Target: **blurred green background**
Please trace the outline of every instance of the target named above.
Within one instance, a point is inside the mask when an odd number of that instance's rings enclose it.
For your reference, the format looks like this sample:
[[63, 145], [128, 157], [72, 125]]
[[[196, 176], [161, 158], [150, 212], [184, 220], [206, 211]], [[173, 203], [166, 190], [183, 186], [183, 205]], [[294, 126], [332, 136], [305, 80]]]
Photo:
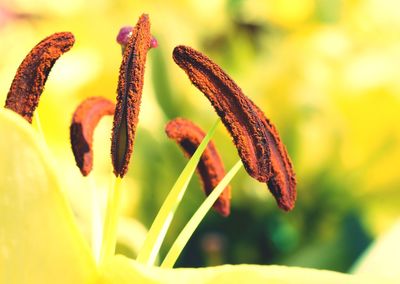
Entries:
[[[207, 130], [217, 118], [207, 100], [189, 81], [183, 71], [174, 64], [171, 55], [174, 46], [181, 44], [189, 45], [205, 53], [229, 73], [248, 96], [258, 104], [276, 125], [293, 161], [298, 181], [298, 200], [294, 210], [288, 214], [279, 210], [266, 186], [252, 179], [242, 170], [233, 182], [232, 211], [230, 218], [223, 218], [211, 211], [193, 236], [178, 262], [178, 266], [204, 266], [228, 263], [284, 264], [346, 271], [373, 239], [388, 228], [400, 212], [400, 2], [393, 0], [340, 1], [336, 0], [275, 0], [263, 1], [247, 0], [190, 1], [40, 0], [0, 0], [0, 101], [4, 101], [18, 65], [33, 46], [49, 34], [60, 31], [72, 31], [77, 39], [74, 48], [60, 59], [51, 73], [38, 109], [47, 142], [65, 179], [65, 187], [78, 219], [87, 224], [90, 196], [85, 188], [90, 184], [79, 175], [69, 145], [69, 125], [73, 111], [85, 97], [101, 95], [115, 100], [121, 50], [114, 40], [122, 25], [134, 25], [142, 12], [149, 13], [152, 24], [152, 33], [158, 38], [159, 48], [149, 51], [138, 134], [129, 173], [124, 182], [125, 192], [123, 210], [125, 215], [137, 219], [148, 228], [167, 194], [186, 162], [178, 147], [168, 140], [163, 129], [168, 120], [179, 116], [191, 119]], [[95, 133], [95, 168], [92, 175], [99, 192], [104, 192], [110, 180], [111, 170], [109, 149], [111, 118], [105, 118]], [[161, 252], [162, 258], [181, 229], [204, 199], [196, 176], [191, 183]], [[239, 158], [226, 130], [220, 126], [214, 139], [228, 169]], [[138, 238], [133, 230], [130, 237]]]

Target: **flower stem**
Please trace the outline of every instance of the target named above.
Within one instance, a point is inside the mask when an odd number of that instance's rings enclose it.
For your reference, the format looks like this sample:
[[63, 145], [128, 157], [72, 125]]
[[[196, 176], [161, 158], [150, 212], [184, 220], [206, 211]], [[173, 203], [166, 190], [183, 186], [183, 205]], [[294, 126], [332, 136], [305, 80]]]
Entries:
[[34, 113], [33, 119], [33, 123], [35, 127], [37, 132], [41, 138], [42, 138], [44, 142], [45, 140], [45, 139], [43, 131], [41, 126], [40, 117], [37, 109]]
[[154, 265], [155, 260], [157, 256], [162, 243], [174, 216], [176, 210], [180, 203], [187, 188], [189, 182], [208, 143], [213, 136], [216, 128], [220, 121], [220, 119], [218, 119], [209, 131], [183, 170], [169, 193], [157, 215], [149, 231], [144, 244], [139, 253], [137, 259], [138, 262], [145, 264], [148, 266]]
[[180, 254], [195, 230], [218, 198], [219, 196], [232, 179], [243, 165], [240, 159], [231, 169], [214, 189], [198, 209], [183, 229], [175, 241], [172, 246], [161, 265], [161, 267], [166, 268], [172, 268]]
[[109, 191], [107, 201], [107, 205], [103, 230], [103, 238], [100, 256], [100, 262], [103, 263], [107, 259], [114, 255], [115, 251], [117, 235], [117, 229], [119, 210], [121, 198], [121, 186], [120, 188], [121, 178], [113, 178], [113, 181]]
[[38, 111], [37, 110], [34, 114], [34, 120], [36, 128], [39, 134], [43, 136], [43, 133], [40, 121], [40, 119]]
[[92, 175], [88, 175], [86, 179], [88, 183], [88, 186], [91, 192], [91, 245], [94, 258], [97, 264], [100, 260], [100, 256], [102, 241], [102, 233], [103, 227], [102, 220], [102, 212], [100, 204], [101, 204], [96, 185]]

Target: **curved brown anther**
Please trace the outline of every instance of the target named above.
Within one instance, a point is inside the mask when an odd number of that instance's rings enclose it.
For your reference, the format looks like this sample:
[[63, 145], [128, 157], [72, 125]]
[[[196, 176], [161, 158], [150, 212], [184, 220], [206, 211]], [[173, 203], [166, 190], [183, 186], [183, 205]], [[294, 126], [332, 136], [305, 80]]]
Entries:
[[[190, 158], [198, 147], [206, 135], [199, 127], [190, 121], [180, 118], [178, 118], [171, 121], [166, 125], [165, 130], [168, 137], [176, 141], [180, 146], [186, 157]], [[225, 170], [221, 159], [213, 142], [210, 141], [202, 155], [197, 167], [197, 171], [201, 180], [204, 192], [208, 196], [219, 183], [225, 175]], [[227, 186], [212, 207], [223, 216], [228, 216], [230, 213], [230, 206], [231, 190], [230, 186]]]
[[248, 173], [253, 177], [262, 182], [266, 182], [269, 178], [271, 174], [271, 166], [269, 158], [270, 154], [269, 148], [267, 147], [266, 130], [256, 113], [241, 90], [229, 76], [216, 64], [204, 55], [197, 51], [189, 47], [183, 46], [177, 46], [173, 52], [173, 57], [175, 61], [187, 74], [192, 83], [201, 91], [205, 94], [213, 106], [228, 130], [231, 134], [240, 156]]
[[271, 156], [270, 155], [272, 170], [272, 177], [267, 181], [268, 187], [275, 198], [279, 207], [286, 211], [293, 210], [297, 196], [296, 187], [296, 180], [294, 170], [286, 149], [279, 136], [277, 129], [259, 108], [249, 99], [254, 108], [257, 112], [262, 122], [267, 129], [267, 138], [269, 145]]
[[85, 100], [78, 106], [73, 115], [72, 122], [70, 128], [70, 134], [71, 144], [76, 163], [80, 170], [83, 176], [87, 176], [92, 169], [93, 163], [93, 149], [92, 145], [93, 141], [93, 134], [96, 127], [101, 118], [106, 115], [114, 115], [115, 104], [109, 100], [101, 97], [92, 97]]
[[242, 91], [230, 77], [216, 64], [203, 54], [187, 46], [177, 46], [172, 53], [175, 61], [187, 74], [193, 84], [206, 95], [230, 133], [245, 167], [250, 175], [261, 182], [268, 182], [271, 191], [278, 203], [279, 207], [285, 210], [292, 210], [296, 197], [296, 185], [294, 172], [286, 151], [275, 128], [253, 102], [244, 95]]
[[127, 173], [128, 166], [133, 150], [133, 144], [138, 121], [144, 77], [144, 72], [147, 52], [151, 46], [150, 24], [148, 16], [143, 14], [139, 19], [134, 29], [124, 52], [119, 76], [117, 101], [113, 124], [112, 137], [112, 146], [111, 150], [112, 160], [115, 175], [122, 177]]
[[33, 48], [20, 65], [18, 69], [7, 96], [5, 107], [10, 109], [19, 114], [30, 123], [32, 122], [33, 113], [37, 106], [49, 73], [54, 64], [59, 57], [73, 46], [75, 40], [73, 35], [68, 32], [64, 32], [60, 33], [56, 33], [48, 37], [43, 40]]

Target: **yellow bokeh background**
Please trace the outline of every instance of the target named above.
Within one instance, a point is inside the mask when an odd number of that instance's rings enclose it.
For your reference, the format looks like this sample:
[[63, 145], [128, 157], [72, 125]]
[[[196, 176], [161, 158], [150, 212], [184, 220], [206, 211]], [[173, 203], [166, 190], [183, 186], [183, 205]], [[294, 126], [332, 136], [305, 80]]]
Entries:
[[[191, 119], [207, 130], [216, 118], [208, 102], [190, 83], [183, 72], [174, 63], [171, 56], [174, 45], [185, 44], [201, 50], [224, 68], [277, 126], [293, 160], [298, 181], [298, 205], [294, 212], [286, 216], [278, 210], [265, 187], [243, 173], [233, 182], [233, 211], [250, 210], [253, 218], [265, 218], [265, 212], [273, 216], [283, 232], [280, 240], [293, 240], [293, 249], [282, 257], [272, 258], [283, 263], [297, 263], [293, 255], [318, 258], [309, 248], [335, 239], [335, 228], [354, 215], [363, 232], [372, 238], [387, 229], [400, 213], [400, 19], [400, 2], [393, 0], [354, 0], [350, 1], [328, 0], [280, 0], [156, 1], [67, 0], [57, 1], [1, 0], [0, 8], [0, 101], [4, 101], [18, 65], [33, 46], [46, 36], [59, 31], [72, 31], [76, 38], [75, 46], [56, 63], [50, 75], [38, 109], [46, 140], [67, 180], [65, 186], [72, 202], [84, 219], [86, 202], [90, 198], [81, 185], [85, 182], [75, 166], [69, 143], [69, 126], [73, 111], [84, 98], [99, 95], [115, 100], [121, 52], [115, 38], [121, 26], [134, 24], [143, 11], [151, 16], [152, 32], [158, 39], [159, 47], [149, 52], [138, 134], [129, 174], [125, 182], [124, 214], [140, 220], [148, 227], [185, 162], [180, 152], [164, 135], [163, 128], [167, 120], [179, 115]], [[94, 181], [98, 187], [106, 190], [111, 173], [109, 146], [111, 119], [104, 119], [96, 132]], [[221, 127], [215, 138], [228, 169], [236, 161], [237, 154], [226, 131]], [[198, 184], [194, 181], [175, 230], [179, 230], [202, 199]], [[226, 260], [241, 262], [240, 254], [249, 254], [243, 258], [256, 261], [257, 250], [244, 246]], [[312, 241], [307, 242], [303, 236], [310, 216], [314, 216]], [[304, 265], [319, 266], [305, 259]], [[280, 241], [272, 244], [279, 248]], [[173, 240], [173, 236], [168, 236], [167, 241]], [[255, 203], [259, 209], [251, 208]]]

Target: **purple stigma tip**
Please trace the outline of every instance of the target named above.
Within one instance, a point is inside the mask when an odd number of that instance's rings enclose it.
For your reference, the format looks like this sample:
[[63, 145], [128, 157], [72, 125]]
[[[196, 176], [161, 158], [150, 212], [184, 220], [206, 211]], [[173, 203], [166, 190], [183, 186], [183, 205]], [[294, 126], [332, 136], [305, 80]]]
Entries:
[[150, 48], [154, 48], [158, 47], [158, 42], [157, 40], [153, 35], [150, 42]]
[[121, 28], [118, 34], [116, 39], [119, 44], [123, 46], [126, 46], [128, 42], [130, 36], [132, 32], [133, 28], [132, 26], [125, 26]]

